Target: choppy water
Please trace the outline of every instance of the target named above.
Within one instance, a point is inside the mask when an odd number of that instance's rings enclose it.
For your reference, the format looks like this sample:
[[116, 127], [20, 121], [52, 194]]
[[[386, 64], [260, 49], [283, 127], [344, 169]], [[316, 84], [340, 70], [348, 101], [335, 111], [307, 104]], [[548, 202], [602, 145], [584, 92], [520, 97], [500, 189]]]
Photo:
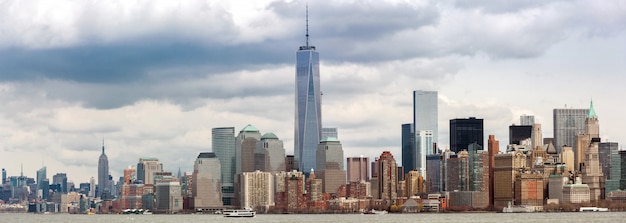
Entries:
[[609, 222], [626, 222], [626, 212], [605, 212], [601, 213], [595, 212], [575, 212], [573, 213], [513, 213], [509, 214], [499, 213], [435, 213], [403, 214], [371, 215], [349, 214], [297, 214], [275, 215], [258, 215], [253, 218], [225, 218], [220, 215], [83, 215], [53, 214], [47, 215], [22, 213], [24, 214], [6, 213], [0, 214], [0, 222], [22, 222], [26, 223], [43, 222], [77, 222], [100, 223], [128, 222], [147, 223], [169, 222], [184, 223], [207, 222], [275, 222], [322, 223], [326, 222], [330, 223], [349, 222], [355, 223], [372, 222], [444, 222], [448, 223], [459, 222], [496, 222], [500, 223], [517, 222]]

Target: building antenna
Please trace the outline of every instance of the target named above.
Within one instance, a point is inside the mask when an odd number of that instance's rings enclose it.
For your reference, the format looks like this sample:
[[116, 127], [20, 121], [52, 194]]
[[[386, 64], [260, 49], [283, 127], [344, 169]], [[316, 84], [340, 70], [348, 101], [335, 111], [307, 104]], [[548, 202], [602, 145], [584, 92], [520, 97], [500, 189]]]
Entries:
[[306, 5], [306, 36], [305, 34], [306, 38], [306, 46], [308, 50], [309, 44], [309, 38], [308, 23], [308, 2]]

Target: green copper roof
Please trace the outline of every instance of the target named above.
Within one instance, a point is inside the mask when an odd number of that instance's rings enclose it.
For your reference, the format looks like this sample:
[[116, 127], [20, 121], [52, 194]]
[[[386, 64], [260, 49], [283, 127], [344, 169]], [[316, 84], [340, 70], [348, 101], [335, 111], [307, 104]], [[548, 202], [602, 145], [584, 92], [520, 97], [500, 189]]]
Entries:
[[268, 133], [264, 134], [261, 138], [261, 140], [266, 139], [278, 139], [278, 137], [273, 133]]
[[242, 132], [259, 132], [259, 130], [253, 126], [249, 124], [240, 131]]
[[333, 137], [325, 137], [320, 141], [323, 142], [340, 142], [337, 138]]
[[593, 101], [591, 100], [590, 104], [590, 108], [588, 114], [588, 118], [595, 118], [597, 119], [598, 117], [593, 107]]

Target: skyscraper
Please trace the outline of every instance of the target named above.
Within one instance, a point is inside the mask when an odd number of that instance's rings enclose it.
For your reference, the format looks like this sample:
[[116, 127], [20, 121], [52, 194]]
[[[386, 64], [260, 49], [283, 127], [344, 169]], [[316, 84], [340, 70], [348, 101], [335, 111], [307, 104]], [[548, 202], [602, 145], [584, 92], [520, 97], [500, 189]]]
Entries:
[[[588, 115], [589, 109], [569, 109], [554, 109], [553, 111], [554, 145], [559, 153], [561, 152], [564, 145], [572, 147], [576, 146], [577, 136], [585, 132], [585, 121]], [[574, 152], [578, 150], [575, 147]]]
[[202, 152], [198, 156], [194, 164], [194, 168], [192, 184], [193, 189], [192, 193], [194, 198], [194, 208], [211, 208], [223, 206], [221, 195], [221, 174], [220, 161], [214, 153]]
[[236, 167], [235, 154], [236, 154], [235, 143], [235, 128], [233, 127], [212, 128], [212, 150], [220, 161], [222, 185], [222, 194], [223, 204], [227, 206], [232, 205], [231, 201], [234, 197], [234, 179]]
[[240, 174], [243, 172], [251, 172], [255, 171], [254, 154], [257, 142], [261, 137], [260, 131], [253, 126], [249, 124], [242, 129], [239, 133], [235, 141], [235, 145], [236, 153], [235, 157], [236, 159], [236, 174]]
[[415, 130], [412, 123], [402, 124], [401, 128], [402, 136], [401, 140], [402, 146], [402, 166], [406, 167], [404, 168], [406, 172], [404, 174], [408, 173], [408, 171], [413, 170], [417, 168], [416, 161], [417, 150], [415, 144]]
[[58, 173], [53, 176], [53, 184], [58, 185], [60, 185], [60, 192], [63, 194], [67, 194], [68, 192], [67, 177], [66, 173]]
[[[422, 130], [430, 130], [433, 132], [432, 137], [434, 143], [438, 143], [438, 91], [427, 91], [417, 90], [413, 92], [414, 119], [413, 121], [414, 129], [414, 133], [418, 133]], [[429, 155], [433, 153], [432, 151], [427, 151]]]
[[454, 119], [450, 120], [450, 150], [458, 153], [459, 151], [466, 150], [470, 144], [475, 143], [479, 144], [482, 147], [484, 147], [483, 119], [476, 119], [475, 117], [471, 117], [467, 119]]
[[98, 167], [98, 192], [97, 197], [101, 197], [104, 192], [109, 192], [109, 186], [108, 188], [109, 180], [109, 171], [108, 158], [105, 153], [104, 141], [102, 147], [102, 152], [99, 158]]
[[276, 172], [285, 171], [286, 167], [285, 160], [285, 150], [283, 145], [283, 141], [278, 138], [274, 133], [265, 133], [256, 144], [255, 154], [255, 158], [254, 162], [257, 170], [268, 172]]
[[141, 180], [144, 184], [149, 185], [153, 185], [155, 184], [155, 180], [154, 174], [158, 172], [162, 172], [163, 171], [163, 167], [162, 165], [157, 158], [140, 158], [138, 163], [137, 166], [137, 180]]
[[47, 177], [47, 168], [44, 166], [36, 172], [36, 176], [37, 190], [42, 190], [41, 198], [44, 199], [48, 198], [47, 197], [47, 191], [44, 191], [44, 189], [48, 186], [44, 185]]
[[346, 172], [344, 169], [344, 156], [342, 146], [339, 140], [333, 137], [325, 137], [319, 144], [316, 152], [317, 164], [316, 163], [317, 168], [315, 171], [316, 176], [322, 179], [323, 192], [328, 193], [334, 193], [341, 185], [345, 185], [346, 181]]
[[376, 163], [378, 169], [377, 173], [378, 181], [378, 198], [383, 200], [386, 205], [390, 205], [394, 202], [397, 197], [397, 164], [392, 154], [388, 151], [383, 151]]
[[321, 123], [321, 101], [320, 84], [319, 61], [319, 54], [314, 46], [309, 45], [308, 22], [308, 9], [307, 12], [306, 45], [300, 47], [296, 54], [296, 77], [295, 88], [296, 92], [295, 103], [295, 116], [294, 147], [295, 161], [298, 165], [299, 170], [307, 173], [316, 167], [316, 153], [317, 145], [320, 141], [322, 128]]
[[433, 131], [429, 130], [421, 130], [416, 133], [415, 139], [416, 155], [415, 157], [416, 163], [415, 169], [420, 173], [424, 180], [428, 180], [426, 173], [426, 159], [427, 155], [432, 155], [433, 151]]

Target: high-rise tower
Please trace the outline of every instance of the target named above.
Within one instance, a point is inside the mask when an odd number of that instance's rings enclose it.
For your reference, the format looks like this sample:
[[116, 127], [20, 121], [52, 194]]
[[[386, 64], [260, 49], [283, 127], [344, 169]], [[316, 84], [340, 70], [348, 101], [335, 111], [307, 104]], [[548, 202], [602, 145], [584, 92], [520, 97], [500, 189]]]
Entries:
[[108, 158], [105, 153], [104, 141], [102, 147], [102, 152], [99, 158], [98, 167], [98, 192], [97, 197], [101, 197], [104, 192], [109, 192], [109, 187], [108, 189], [109, 181], [109, 169]]
[[[434, 143], [438, 142], [438, 91], [427, 91], [417, 90], [413, 92], [414, 120], [413, 119], [414, 133], [417, 134], [423, 130], [428, 130], [432, 131], [432, 138]], [[433, 154], [433, 151], [427, 151], [427, 155]]]
[[223, 204], [227, 206], [231, 205], [234, 198], [234, 177], [236, 173], [236, 164], [235, 131], [235, 127], [221, 127], [212, 129], [212, 147], [213, 151], [219, 160], [221, 168], [221, 183]]
[[294, 147], [295, 161], [298, 165], [299, 170], [307, 173], [316, 167], [316, 150], [321, 138], [321, 100], [320, 85], [319, 62], [319, 54], [314, 46], [309, 45], [308, 22], [308, 9], [307, 7], [306, 26], [306, 45], [300, 47], [296, 54], [296, 76], [295, 89], [296, 93], [295, 102], [295, 116]]

